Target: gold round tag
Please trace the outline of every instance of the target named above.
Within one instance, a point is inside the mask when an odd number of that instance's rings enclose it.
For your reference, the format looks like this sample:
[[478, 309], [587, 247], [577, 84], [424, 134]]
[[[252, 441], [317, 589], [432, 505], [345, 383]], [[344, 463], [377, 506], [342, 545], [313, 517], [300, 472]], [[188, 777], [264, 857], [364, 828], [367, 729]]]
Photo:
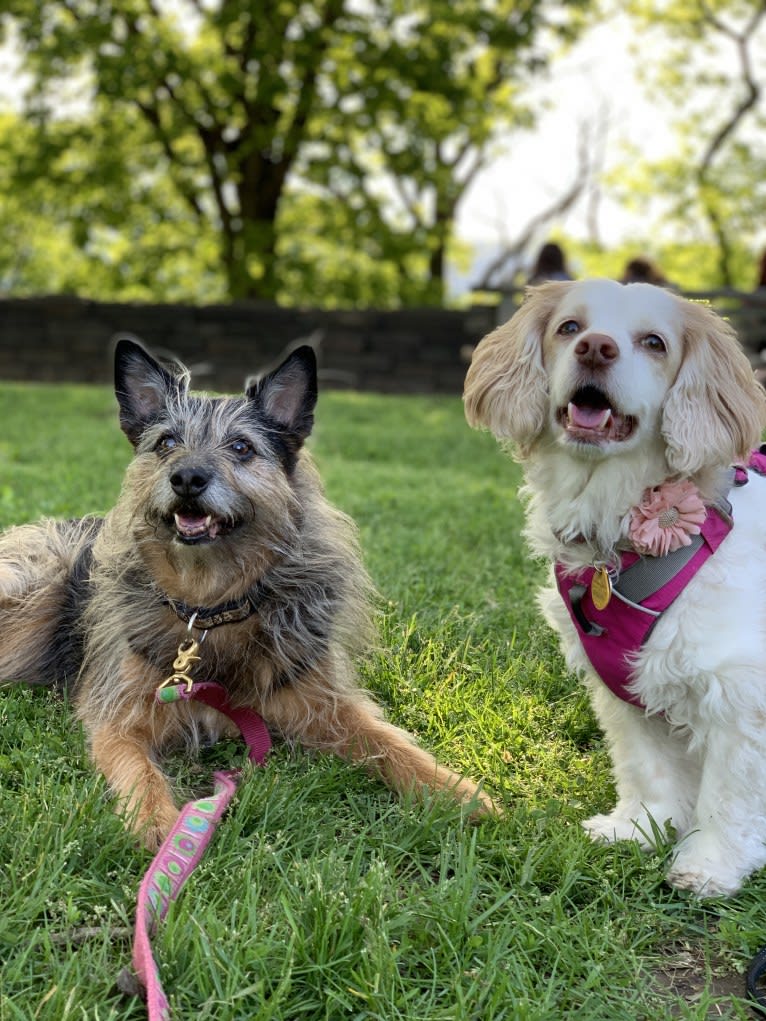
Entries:
[[596, 609], [601, 610], [605, 609], [611, 600], [612, 592], [612, 586], [608, 571], [604, 566], [596, 569], [591, 582], [590, 592], [593, 603]]

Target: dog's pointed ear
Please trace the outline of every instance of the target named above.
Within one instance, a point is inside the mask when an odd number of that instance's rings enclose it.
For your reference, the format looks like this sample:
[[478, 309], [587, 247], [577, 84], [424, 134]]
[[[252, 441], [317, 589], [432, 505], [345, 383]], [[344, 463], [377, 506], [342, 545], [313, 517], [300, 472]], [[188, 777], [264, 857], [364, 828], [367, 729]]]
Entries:
[[522, 305], [510, 320], [482, 339], [476, 348], [465, 380], [464, 397], [466, 419], [472, 427], [489, 429], [498, 439], [509, 439], [514, 443], [521, 457], [527, 456], [531, 447], [545, 427], [549, 403], [548, 382], [542, 356], [543, 337], [548, 320], [569, 285], [565, 282], [556, 282], [529, 289]]
[[119, 406], [121, 427], [134, 446], [148, 426], [158, 419], [172, 396], [178, 397], [186, 391], [189, 379], [184, 375], [175, 375], [165, 368], [134, 338], [122, 335], [118, 338], [115, 347], [115, 392]]
[[254, 404], [258, 410], [285, 432], [292, 435], [301, 443], [311, 432], [314, 420], [313, 414], [317, 399], [317, 369], [316, 356], [312, 347], [304, 345], [295, 349], [277, 368], [247, 386], [246, 395]]
[[682, 363], [664, 404], [661, 428], [666, 445], [666, 459], [671, 470], [690, 477], [708, 467], [747, 460], [748, 453], [760, 444], [762, 431], [766, 426], [766, 393], [758, 382], [732, 327], [707, 306], [685, 302], [684, 319], [684, 350]]

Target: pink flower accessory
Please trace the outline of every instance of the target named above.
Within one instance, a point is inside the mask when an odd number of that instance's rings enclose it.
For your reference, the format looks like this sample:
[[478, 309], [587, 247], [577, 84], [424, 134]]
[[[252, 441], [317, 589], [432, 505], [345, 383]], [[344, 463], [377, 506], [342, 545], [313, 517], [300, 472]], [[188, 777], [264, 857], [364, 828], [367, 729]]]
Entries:
[[646, 490], [639, 505], [631, 511], [629, 535], [635, 549], [640, 555], [663, 556], [691, 543], [691, 536], [699, 534], [707, 515], [707, 510], [696, 486], [688, 480], [676, 482], [666, 482], [659, 486]]

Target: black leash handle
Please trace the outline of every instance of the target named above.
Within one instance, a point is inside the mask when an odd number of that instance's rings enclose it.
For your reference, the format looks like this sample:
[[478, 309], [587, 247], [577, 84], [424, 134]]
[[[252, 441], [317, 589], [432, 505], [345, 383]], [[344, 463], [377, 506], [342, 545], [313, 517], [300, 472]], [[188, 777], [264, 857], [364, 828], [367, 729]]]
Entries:
[[758, 1014], [762, 1015], [766, 1014], [766, 986], [761, 981], [766, 973], [766, 945], [755, 955], [750, 964], [746, 976], [746, 995], [759, 1007]]

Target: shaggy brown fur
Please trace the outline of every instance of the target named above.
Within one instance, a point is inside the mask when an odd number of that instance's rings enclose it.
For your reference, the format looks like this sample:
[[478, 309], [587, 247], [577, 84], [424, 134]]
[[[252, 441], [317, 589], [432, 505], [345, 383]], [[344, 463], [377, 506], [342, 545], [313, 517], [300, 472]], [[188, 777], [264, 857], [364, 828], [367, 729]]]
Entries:
[[215, 711], [193, 702], [156, 704], [154, 691], [170, 673], [179, 644], [190, 634], [184, 616], [199, 607], [198, 622], [226, 603], [251, 611], [247, 617], [206, 629], [197, 677], [223, 682], [234, 705], [252, 707], [281, 736], [367, 764], [396, 790], [447, 789], [476, 814], [492, 810], [492, 801], [473, 784], [442, 767], [405, 732], [386, 722], [379, 707], [358, 687], [353, 661], [371, 642], [370, 582], [363, 567], [352, 522], [324, 499], [317, 473], [302, 446], [311, 429], [316, 398], [316, 366], [311, 348], [299, 348], [276, 370], [248, 388], [243, 398], [210, 398], [189, 393], [187, 376], [168, 371], [133, 340], [120, 340], [116, 350], [116, 388], [122, 428], [136, 449], [118, 503], [105, 518], [22, 526], [0, 535], [0, 676], [41, 684], [73, 685], [75, 706], [89, 738], [93, 759], [116, 794], [127, 823], [151, 849], [158, 845], [178, 817], [169, 785], [155, 758], [168, 748], [217, 738], [229, 726]]

